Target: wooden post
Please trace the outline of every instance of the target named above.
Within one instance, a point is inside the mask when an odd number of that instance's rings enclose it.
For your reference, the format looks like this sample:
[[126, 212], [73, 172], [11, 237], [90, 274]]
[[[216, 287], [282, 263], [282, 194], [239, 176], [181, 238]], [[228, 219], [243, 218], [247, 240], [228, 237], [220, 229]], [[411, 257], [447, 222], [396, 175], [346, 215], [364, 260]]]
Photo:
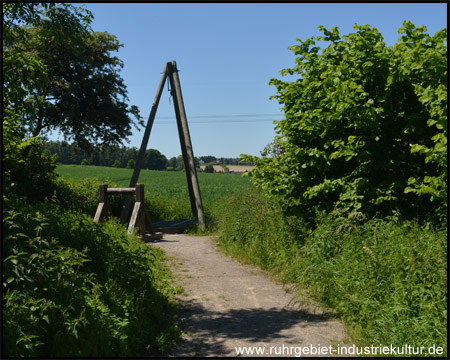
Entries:
[[205, 219], [200, 191], [195, 165], [192, 145], [190, 137], [181, 89], [180, 81], [178, 76], [178, 72], [175, 60], [171, 63], [167, 63], [168, 67], [168, 73], [172, 88], [174, 91], [174, 105], [177, 118], [177, 122], [185, 167], [190, 197], [194, 215], [197, 216], [201, 229], [205, 229], [206, 222]]
[[140, 212], [138, 218], [137, 226], [138, 226], [143, 237], [146, 233], [154, 233], [154, 231], [152, 223], [149, 215], [145, 208], [144, 193], [144, 184], [136, 184], [136, 202], [140, 202], [141, 203], [141, 207]]
[[130, 234], [132, 233], [135, 227], [138, 227], [140, 231], [142, 236], [144, 236], [146, 232], [153, 232], [152, 224], [150, 218], [148, 214], [145, 210], [144, 191], [144, 184], [136, 184], [135, 191], [136, 196], [136, 200], [128, 228], [127, 233]]
[[[143, 162], [145, 155], [146, 150], [152, 127], [156, 113], [159, 102], [163, 91], [167, 75], [167, 70], [168, 68], [167, 63], [164, 68], [162, 77], [160, 81], [154, 101], [151, 110], [148, 120], [142, 143], [138, 155], [138, 157], [129, 186], [130, 187], [134, 187], [137, 182]], [[126, 195], [120, 217], [120, 221], [123, 225], [126, 222], [131, 204], [132, 200], [131, 195]]]
[[136, 202], [144, 202], [144, 184], [136, 184], [135, 189], [136, 198]]
[[183, 131], [180, 120], [181, 118], [179, 106], [178, 99], [175, 89], [175, 84], [174, 79], [172, 75], [173, 71], [172, 64], [167, 62], [169, 71], [169, 80], [171, 88], [171, 94], [173, 98], [174, 108], [175, 112], [180, 143], [186, 176], [188, 185], [188, 189], [191, 206], [191, 210], [194, 217], [198, 218], [196, 202], [195, 201], [195, 196], [193, 190], [192, 179], [188, 172], [189, 167], [188, 154], [187, 154], [185, 138], [183, 134]]
[[108, 185], [106, 184], [101, 184], [99, 187], [99, 204], [97, 208], [96, 213], [94, 217], [94, 221], [97, 222], [104, 221], [102, 220], [110, 214], [108, 197], [107, 195]]

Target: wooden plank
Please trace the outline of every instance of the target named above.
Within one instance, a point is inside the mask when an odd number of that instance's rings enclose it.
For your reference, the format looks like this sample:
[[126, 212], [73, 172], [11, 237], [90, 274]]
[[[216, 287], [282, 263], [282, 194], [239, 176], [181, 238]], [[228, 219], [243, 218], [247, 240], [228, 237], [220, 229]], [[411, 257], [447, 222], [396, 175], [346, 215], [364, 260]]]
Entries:
[[163, 233], [159, 232], [155, 233], [149, 234], [143, 234], [142, 236], [142, 240], [145, 241], [154, 241], [159, 240], [163, 238]]
[[154, 223], [154, 226], [157, 227], [169, 227], [174, 226], [172, 227], [185, 226], [192, 226], [195, 224], [195, 220], [185, 219], [187, 220], [179, 220], [163, 221], [159, 221]]
[[159, 232], [167, 234], [183, 234], [188, 228], [192, 228], [194, 226], [179, 226], [175, 227], [171, 226], [172, 227], [155, 227], [154, 230], [155, 232]]
[[103, 218], [104, 216], [105, 204], [104, 202], [100, 202], [97, 208], [94, 218], [94, 222], [100, 222]]
[[136, 192], [136, 188], [132, 187], [128, 187], [130, 188], [108, 188], [107, 191], [108, 194], [133, 194]]
[[134, 208], [131, 217], [127, 232], [127, 234], [132, 234], [133, 231], [136, 226], [136, 225], [138, 218], [139, 212], [141, 207], [141, 203], [137, 202], [134, 204]]
[[101, 221], [108, 215], [109, 205], [107, 193], [108, 185], [106, 184], [101, 184], [99, 187], [99, 204], [97, 208], [96, 213], [94, 216], [94, 220], [95, 222], [99, 222]]
[[[129, 186], [130, 187], [134, 187], [137, 182], [143, 162], [145, 155], [145, 153], [156, 113], [158, 106], [164, 87], [167, 75], [167, 63], [164, 68], [162, 76], [160, 82], [158, 86], [157, 92], [153, 102], [150, 114], [148, 120], [144, 135], [138, 155], [138, 157]], [[124, 204], [121, 213], [120, 217], [120, 221], [123, 225], [125, 223], [128, 216], [132, 200], [131, 196], [126, 196], [124, 200]]]
[[196, 206], [191, 206], [196, 210], [192, 212], [198, 219], [200, 227], [203, 231], [206, 228], [206, 223], [198, 180], [195, 166], [193, 150], [187, 120], [184, 104], [181, 91], [181, 87], [175, 60], [169, 65], [169, 77], [172, 81], [175, 92], [174, 103], [178, 104], [177, 124], [179, 129], [180, 137], [180, 141], [182, 142], [182, 146], [185, 150], [185, 165], [186, 175], [188, 179], [188, 183], [191, 203]]

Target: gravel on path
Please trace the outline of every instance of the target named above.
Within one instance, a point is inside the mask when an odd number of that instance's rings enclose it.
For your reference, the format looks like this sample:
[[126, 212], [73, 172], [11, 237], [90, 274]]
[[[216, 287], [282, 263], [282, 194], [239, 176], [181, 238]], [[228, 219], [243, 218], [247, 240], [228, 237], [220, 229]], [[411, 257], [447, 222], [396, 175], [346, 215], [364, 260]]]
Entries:
[[[315, 356], [326, 356], [324, 347], [330, 348], [344, 345], [345, 334], [341, 322], [333, 318], [330, 314], [310, 305], [302, 305], [295, 292], [289, 293], [281, 285], [277, 284], [264, 272], [252, 265], [242, 264], [218, 251], [213, 237], [205, 236], [191, 236], [180, 234], [164, 234], [163, 239], [149, 243], [164, 250], [170, 259], [169, 266], [184, 289], [184, 293], [178, 297], [181, 307], [178, 317], [178, 321], [185, 324], [185, 331], [180, 342], [169, 350], [168, 356], [184, 357], [195, 356], [238, 356], [236, 348], [251, 347], [255, 352], [252, 356], [283, 356], [298, 357], [299, 351], [309, 351], [304, 348], [323, 352]], [[256, 347], [261, 347], [264, 354], [256, 354]], [[302, 357], [315, 355], [308, 354], [302, 353]]]

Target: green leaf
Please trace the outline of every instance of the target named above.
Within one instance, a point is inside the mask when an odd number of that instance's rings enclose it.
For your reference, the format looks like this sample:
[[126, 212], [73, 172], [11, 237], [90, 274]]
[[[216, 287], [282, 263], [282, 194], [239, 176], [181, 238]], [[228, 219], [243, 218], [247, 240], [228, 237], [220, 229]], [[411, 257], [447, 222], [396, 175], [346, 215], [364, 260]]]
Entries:
[[30, 262], [35, 259], [35, 258], [39, 256], [39, 254], [37, 253], [32, 253], [34, 254], [30, 255], [29, 259], [30, 261], [28, 262]]
[[447, 146], [445, 144], [439, 143], [435, 145], [434, 150], [438, 152], [443, 152], [443, 153], [445, 152], [446, 154], [447, 150]]

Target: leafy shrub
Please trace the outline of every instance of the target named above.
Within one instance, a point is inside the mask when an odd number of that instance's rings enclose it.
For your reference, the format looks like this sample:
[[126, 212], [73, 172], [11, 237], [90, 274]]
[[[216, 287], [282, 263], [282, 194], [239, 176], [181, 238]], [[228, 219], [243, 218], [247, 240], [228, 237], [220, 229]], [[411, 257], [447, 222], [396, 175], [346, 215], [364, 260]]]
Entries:
[[33, 202], [40, 201], [52, 195], [54, 188], [56, 162], [57, 156], [50, 156], [48, 152], [42, 150], [42, 144], [38, 137], [24, 138], [17, 121], [11, 120], [11, 118], [5, 117], [3, 123], [3, 160], [2, 164], [3, 176], [3, 190], [5, 194], [14, 194]]
[[[309, 38], [289, 48], [297, 55], [294, 68], [281, 70], [282, 75], [296, 75], [293, 82], [272, 79], [269, 83], [276, 86], [278, 95], [274, 96], [284, 106], [285, 118], [277, 123], [278, 145], [277, 156], [257, 158], [245, 156], [245, 160], [254, 160], [257, 168], [251, 172], [253, 182], [271, 196], [282, 198], [284, 208], [306, 219], [313, 219], [316, 208], [330, 212], [335, 208], [351, 211], [361, 211], [370, 216], [376, 215], [389, 216], [398, 213], [405, 219], [420, 218], [424, 221], [446, 224], [447, 197], [447, 64], [446, 29], [439, 30], [434, 36], [427, 35], [425, 26], [416, 27], [406, 20], [399, 32], [402, 36], [394, 47], [386, 47], [381, 34], [369, 25], [355, 26], [355, 32], [341, 37], [337, 28], [329, 30], [319, 26], [325, 36]], [[316, 40], [329, 42], [329, 46], [321, 50], [316, 44]]]
[[126, 168], [129, 169], [134, 169], [134, 168], [136, 164], [136, 162], [132, 159], [130, 159], [127, 164]]
[[160, 340], [170, 341], [180, 332], [167, 321], [171, 311], [169, 299], [177, 290], [170, 284], [167, 271], [161, 264], [162, 252], [146, 245], [139, 239], [133, 236], [127, 236], [125, 228], [114, 221], [103, 224], [94, 224], [92, 217], [75, 211], [65, 211], [49, 202], [30, 205], [16, 203], [14, 199], [7, 199], [4, 211], [3, 256], [4, 335], [4, 353], [8, 356], [134, 356], [142, 354], [146, 345], [155, 351], [167, 345]]
[[99, 187], [100, 183], [94, 179], [87, 178], [80, 181], [69, 180], [58, 178], [56, 188], [52, 198], [58, 204], [65, 209], [69, 209], [82, 212], [94, 216], [99, 200]]
[[295, 219], [286, 217], [281, 210], [281, 206], [272, 199], [265, 198], [262, 191], [247, 190], [223, 203], [219, 213], [219, 245], [224, 251], [237, 257], [254, 263], [277, 274], [285, 281], [293, 282], [302, 287], [307, 287], [317, 300], [336, 311], [343, 320], [353, 328], [352, 338], [361, 345], [382, 344], [388, 346], [392, 344], [400, 347], [406, 344], [428, 347], [434, 345], [444, 347], [444, 357], [447, 353], [447, 239], [446, 230], [435, 230], [431, 228], [423, 228], [413, 222], [400, 222], [398, 218], [369, 220], [360, 212], [346, 213], [341, 210], [328, 215], [322, 213], [316, 214], [318, 224], [314, 230], [306, 229]]

